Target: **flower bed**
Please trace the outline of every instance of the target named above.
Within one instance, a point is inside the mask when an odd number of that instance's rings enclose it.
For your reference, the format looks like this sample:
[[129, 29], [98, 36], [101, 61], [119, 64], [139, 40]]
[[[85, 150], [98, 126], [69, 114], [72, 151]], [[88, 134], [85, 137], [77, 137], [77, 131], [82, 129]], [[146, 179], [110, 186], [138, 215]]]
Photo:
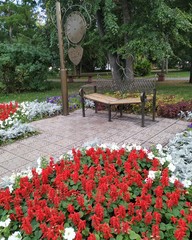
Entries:
[[18, 107], [18, 103], [16, 102], [9, 102], [11, 103], [6, 103], [0, 104], [0, 121], [3, 121], [7, 119], [8, 117], [16, 112]]
[[[88, 147], [81, 149], [74, 149], [56, 162], [51, 158], [48, 165], [44, 159], [38, 159], [38, 167], [30, 171], [12, 176], [7, 184], [7, 188], [0, 190], [0, 238], [11, 239], [51, 239], [55, 240], [63, 239], [74, 240], [86, 239], [90, 240], [109, 239], [116, 240], [127, 239], [141, 239], [145, 240], [150, 239], [168, 239], [185, 240], [192, 238], [192, 201], [191, 188], [183, 187], [187, 180], [182, 183], [178, 181], [172, 173], [175, 169], [170, 157], [164, 153], [160, 145], [152, 152], [137, 146], [124, 146], [120, 148], [115, 145], [108, 146], [102, 145], [95, 147]], [[13, 234], [15, 238], [10, 238]]]
[[61, 112], [61, 106], [59, 106], [55, 104], [44, 102], [32, 101], [34, 102], [23, 102], [19, 104], [17, 103], [13, 103], [13, 102], [1, 104], [0, 107], [1, 118], [0, 123], [0, 144], [10, 140], [19, 138], [24, 136], [28, 136], [33, 134], [37, 131], [27, 124], [27, 123], [31, 121], [43, 118], [43, 117], [52, 116]]

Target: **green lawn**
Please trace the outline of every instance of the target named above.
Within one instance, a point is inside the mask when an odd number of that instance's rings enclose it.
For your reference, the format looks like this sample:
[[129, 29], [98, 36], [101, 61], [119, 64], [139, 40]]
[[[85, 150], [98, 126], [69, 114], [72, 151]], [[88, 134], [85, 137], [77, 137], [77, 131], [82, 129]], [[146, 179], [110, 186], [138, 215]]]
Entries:
[[188, 81], [177, 81], [173, 80], [175, 81], [169, 81], [157, 82], [157, 94], [160, 95], [172, 95], [178, 98], [183, 98], [185, 100], [192, 100], [192, 84], [189, 84]]
[[[0, 94], [0, 103], [4, 102], [15, 101], [19, 102], [28, 101], [32, 101], [37, 99], [40, 101], [44, 101], [48, 98], [47, 97], [55, 96], [59, 96], [61, 95], [61, 91], [60, 82], [54, 82], [53, 85], [54, 86], [52, 90], [41, 92], [28, 92], [20, 93], [4, 94]], [[68, 93], [71, 94], [78, 93], [79, 90], [81, 86], [85, 84], [86, 83], [80, 82], [82, 83], [69, 83], [68, 86]]]
[[[192, 84], [189, 84], [188, 81], [179, 81], [173, 80], [175, 81], [171, 81], [157, 82], [157, 95], [173, 95], [177, 98], [179, 99], [183, 98], [185, 100], [191, 100], [192, 98]], [[0, 94], [0, 103], [5, 102], [13, 101], [14, 100], [19, 102], [26, 101], [32, 101], [38, 99], [39, 101], [43, 101], [47, 99], [47, 97], [56, 96], [62, 95], [61, 94], [60, 82], [59, 81], [57, 82], [53, 82], [53, 84], [54, 88], [52, 90], [41, 92], [34, 92], [7, 94]], [[85, 82], [75, 82], [73, 83], [69, 83], [68, 85], [69, 95], [72, 94], [78, 94], [78, 92], [81, 87], [81, 86], [85, 84]]]

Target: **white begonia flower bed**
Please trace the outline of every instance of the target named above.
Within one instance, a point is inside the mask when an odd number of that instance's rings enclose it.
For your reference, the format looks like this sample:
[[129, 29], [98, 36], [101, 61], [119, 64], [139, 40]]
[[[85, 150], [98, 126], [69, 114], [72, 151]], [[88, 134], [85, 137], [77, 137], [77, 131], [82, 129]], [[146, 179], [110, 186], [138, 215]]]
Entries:
[[14, 125], [12, 127], [5, 129], [0, 130], [0, 141], [5, 141], [11, 139], [15, 139], [24, 135], [28, 133], [32, 133], [35, 132], [35, 129], [33, 128], [28, 124], [24, 124], [19, 121], [16, 121]]
[[26, 134], [35, 132], [35, 129], [30, 126], [30, 125], [25, 123], [26, 121], [29, 122], [37, 118], [41, 118], [45, 116], [50, 116], [61, 113], [61, 107], [56, 104], [44, 102], [40, 102], [36, 101], [30, 102], [22, 102], [19, 106], [18, 110], [12, 115], [4, 121], [0, 121], [0, 141], [4, 142], [11, 139], [15, 139], [22, 136], [26, 135]]
[[59, 113], [60, 113], [62, 107], [56, 104], [44, 102], [32, 101], [34, 102], [22, 102], [20, 105], [21, 109], [21, 113], [25, 115], [29, 121], [33, 121], [32, 120], [38, 117], [43, 117], [44, 115], [51, 116], [54, 114]]

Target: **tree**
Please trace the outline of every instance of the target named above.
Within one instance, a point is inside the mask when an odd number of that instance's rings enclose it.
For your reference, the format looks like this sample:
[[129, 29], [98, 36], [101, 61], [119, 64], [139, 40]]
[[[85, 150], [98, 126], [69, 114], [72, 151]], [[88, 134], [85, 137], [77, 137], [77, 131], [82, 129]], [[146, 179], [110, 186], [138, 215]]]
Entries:
[[190, 16], [186, 13], [175, 4], [168, 4], [175, 1], [153, 0], [145, 1], [145, 3], [141, 0], [127, 1], [129, 0], [120, 0], [116, 1], [110, 0], [99, 0], [101, 1], [96, 1], [95, 10], [98, 27], [100, 31], [100, 35], [108, 51], [109, 60], [113, 69], [113, 76], [115, 80], [119, 81], [121, 75], [120, 70], [124, 69], [124, 76], [127, 80], [132, 79], [133, 71], [133, 63], [137, 56], [145, 56], [153, 60], [161, 61], [167, 57], [174, 54], [173, 49], [173, 43], [176, 42], [184, 44], [187, 44], [186, 33], [190, 31], [192, 26]]

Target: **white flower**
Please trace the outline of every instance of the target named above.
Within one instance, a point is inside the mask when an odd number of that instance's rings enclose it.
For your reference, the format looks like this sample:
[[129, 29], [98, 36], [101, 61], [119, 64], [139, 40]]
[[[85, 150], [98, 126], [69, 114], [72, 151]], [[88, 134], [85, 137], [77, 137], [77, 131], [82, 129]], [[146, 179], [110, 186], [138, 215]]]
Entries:
[[38, 167], [37, 166], [36, 171], [38, 174], [39, 176], [42, 172], [42, 168]]
[[182, 185], [183, 184], [185, 188], [189, 188], [192, 184], [192, 182], [190, 180], [184, 179], [186, 180], [182, 181]]
[[171, 155], [167, 155], [166, 157], [166, 161], [167, 161], [171, 162], [172, 160], [172, 159]]
[[107, 145], [104, 143], [102, 144], [98, 147], [105, 149], [107, 148]]
[[42, 158], [40, 156], [37, 160], [38, 167], [42, 166], [41, 165]]
[[162, 166], [163, 165], [165, 165], [163, 164], [167, 161], [166, 160], [165, 158], [159, 158], [161, 157], [158, 158]]
[[21, 233], [18, 231], [14, 232], [11, 236], [9, 236], [8, 240], [21, 240], [22, 238]]
[[172, 175], [169, 179], [170, 182], [174, 184], [175, 180], [179, 180], [178, 179], [177, 177], [173, 175], [173, 177]]
[[71, 227], [67, 228], [66, 227], [64, 233], [63, 238], [67, 240], [73, 240], [75, 238], [76, 234], [73, 228]]
[[129, 153], [133, 148], [133, 146], [131, 145], [122, 144], [124, 145], [121, 147], [125, 148]]
[[0, 227], [4, 227], [4, 228], [9, 226], [9, 225], [11, 221], [11, 219], [9, 218], [4, 221], [1, 221], [0, 223]]
[[161, 144], [157, 144], [156, 147], [157, 150], [161, 151], [162, 149], [162, 145]]
[[147, 155], [149, 151], [147, 148], [143, 148], [143, 153], [144, 151]]
[[151, 152], [148, 153], [148, 158], [152, 160], [155, 156], [153, 156], [155, 155]]
[[10, 181], [13, 185], [15, 182], [15, 180], [17, 176], [14, 172], [10, 177]]
[[13, 189], [13, 185], [12, 184], [8, 186], [9, 188], [10, 193], [12, 193]]
[[139, 145], [138, 145], [134, 148], [139, 151], [140, 149], [141, 151], [141, 146]]
[[176, 168], [171, 162], [168, 166], [169, 170], [173, 172], [174, 172]]
[[114, 150], [118, 150], [119, 148], [117, 144], [116, 143], [112, 143], [111, 145], [111, 149]]
[[159, 171], [154, 171], [150, 170], [148, 174], [148, 177], [146, 178], [149, 178], [153, 180], [155, 179], [155, 174]]

